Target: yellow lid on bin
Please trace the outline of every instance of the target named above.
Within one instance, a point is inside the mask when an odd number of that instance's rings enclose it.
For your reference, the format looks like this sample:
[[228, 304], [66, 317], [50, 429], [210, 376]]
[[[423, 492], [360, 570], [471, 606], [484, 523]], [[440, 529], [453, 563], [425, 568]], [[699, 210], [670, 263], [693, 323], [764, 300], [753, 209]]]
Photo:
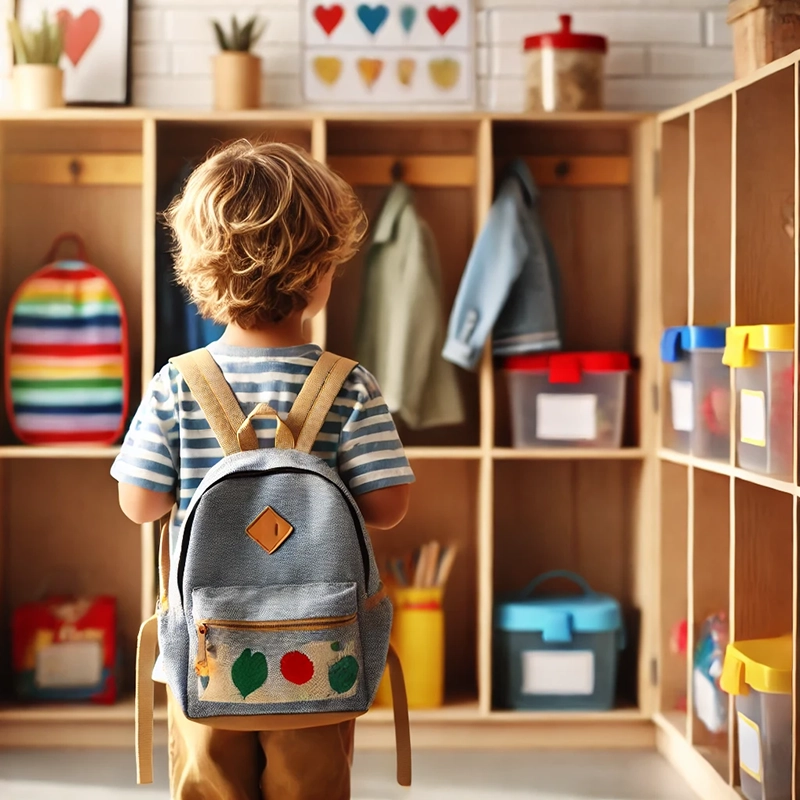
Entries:
[[793, 643], [791, 634], [783, 637], [730, 643], [727, 647], [720, 683], [722, 690], [731, 695], [748, 695], [750, 687], [760, 692], [772, 694], [792, 694]]
[[736, 368], [750, 367], [756, 364], [755, 352], [794, 351], [794, 324], [781, 324], [777, 325], [732, 326], [726, 329], [726, 344], [722, 360], [725, 365]]

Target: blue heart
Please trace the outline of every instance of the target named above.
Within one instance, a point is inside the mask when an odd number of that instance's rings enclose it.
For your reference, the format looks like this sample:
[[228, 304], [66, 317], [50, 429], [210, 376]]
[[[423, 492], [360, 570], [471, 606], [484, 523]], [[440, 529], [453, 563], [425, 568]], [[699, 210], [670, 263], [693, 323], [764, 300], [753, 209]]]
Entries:
[[204, 676], [200, 676], [200, 680], [202, 687], [204, 690], [208, 688], [209, 682], [209, 676], [207, 675], [202, 675]]
[[414, 6], [403, 6], [400, 10], [400, 16], [401, 24], [406, 33], [409, 33], [414, 24], [418, 12]]
[[364, 26], [373, 36], [385, 22], [389, 14], [388, 6], [382, 5], [371, 7], [365, 4], [362, 4], [357, 7], [357, 15]]

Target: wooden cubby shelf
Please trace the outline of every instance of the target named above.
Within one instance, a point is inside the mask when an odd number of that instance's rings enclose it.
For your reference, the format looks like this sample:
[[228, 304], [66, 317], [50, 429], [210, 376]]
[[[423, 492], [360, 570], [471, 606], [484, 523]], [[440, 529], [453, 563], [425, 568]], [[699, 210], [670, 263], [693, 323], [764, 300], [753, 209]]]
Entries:
[[[40, 262], [50, 240], [65, 229], [84, 234], [90, 256], [117, 284], [130, 318], [131, 410], [155, 370], [155, 216], [183, 163], [234, 137], [267, 138], [301, 145], [353, 183], [370, 219], [375, 219], [398, 161], [436, 240], [442, 265], [442, 319], [448, 317], [473, 243], [490, 210], [495, 184], [512, 157], [523, 157], [540, 184], [539, 210], [558, 257], [563, 289], [565, 350], [624, 350], [638, 365], [628, 381], [623, 449], [513, 449], [506, 378], [488, 346], [476, 371], [458, 371], [467, 420], [462, 425], [421, 431], [398, 425], [417, 477], [409, 515], [396, 531], [373, 536], [378, 562], [435, 538], [459, 545], [446, 597], [446, 699], [443, 708], [412, 712], [415, 747], [657, 747], [683, 772], [701, 798], [739, 798], [735, 728], [710, 736], [692, 711], [691, 655], [702, 620], [717, 610], [728, 613], [735, 638], [766, 636], [793, 630], [798, 642], [798, 473], [788, 482], [748, 473], [730, 462], [706, 461], [664, 449], [666, 374], [657, 351], [664, 326], [798, 322], [798, 129], [798, 54], [775, 63], [748, 79], [663, 114], [429, 114], [275, 111], [215, 113], [73, 108], [39, 114], [0, 113], [0, 299], [4, 313], [15, 288]], [[20, 706], [7, 694], [0, 698], [0, 746], [131, 746], [133, 739], [133, 657], [138, 622], [153, 610], [156, 568], [154, 526], [133, 526], [120, 512], [108, 464], [119, 448], [26, 448], [16, 444], [4, 413], [0, 418], [0, 618], [6, 630], [13, 607], [51, 592], [111, 593], [118, 597], [123, 697], [115, 706]], [[500, 710], [492, 705], [493, 606], [496, 596], [521, 590], [534, 576], [550, 569], [572, 569], [622, 603], [629, 643], [620, 660], [616, 708], [604, 713], [541, 713]], [[328, 310], [313, 321], [313, 341], [352, 356], [363, 269], [362, 252], [335, 282]], [[392, 747], [391, 710], [375, 707], [356, 729], [359, 747]], [[672, 648], [673, 625], [687, 619], [687, 653]], [[157, 690], [157, 741], [165, 742], [163, 691]], [[48, 503], [35, 503], [34, 486], [47, 486]], [[11, 686], [6, 658], [0, 664], [0, 686]]]

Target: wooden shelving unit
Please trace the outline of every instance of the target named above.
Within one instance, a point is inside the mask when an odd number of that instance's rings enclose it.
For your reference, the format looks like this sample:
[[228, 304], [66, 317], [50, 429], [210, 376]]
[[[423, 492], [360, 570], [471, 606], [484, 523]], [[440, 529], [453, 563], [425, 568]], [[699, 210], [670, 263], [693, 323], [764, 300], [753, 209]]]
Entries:
[[[798, 230], [798, 56], [791, 56], [766, 68], [757, 75], [660, 117], [660, 318], [663, 326], [682, 325], [798, 323], [798, 239], [791, 229]], [[688, 618], [688, 653], [692, 653], [700, 625], [712, 612], [728, 612], [732, 639], [762, 638], [794, 631], [797, 652], [798, 512], [797, 446], [794, 442], [794, 478], [788, 482], [750, 472], [736, 466], [736, 399], [732, 391], [730, 461], [717, 462], [659, 449], [660, 519], [660, 620], [662, 645], [659, 676], [660, 712], [656, 716], [660, 749], [693, 780], [702, 797], [740, 797], [734, 713], [730, 713], [728, 731], [712, 736], [692, 712], [691, 663], [668, 650], [670, 625]], [[795, 435], [797, 426], [797, 357], [795, 353]], [[667, 390], [666, 369], [661, 369], [661, 398]], [[674, 710], [684, 696], [690, 713]], [[794, 775], [800, 776], [796, 745]], [[793, 797], [800, 796], [797, 776]], [[795, 712], [795, 743], [799, 716]], [[671, 423], [664, 417], [661, 432]]]
[[[396, 531], [373, 536], [378, 555], [406, 550], [433, 537], [456, 542], [461, 548], [446, 600], [447, 640], [446, 704], [440, 709], [411, 714], [415, 747], [659, 747], [687, 775], [703, 798], [737, 797], [733, 734], [710, 739], [692, 715], [676, 710], [681, 697], [692, 694], [688, 662], [669, 653], [670, 628], [683, 617], [691, 620], [690, 648], [697, 624], [718, 607], [730, 610], [735, 636], [768, 635], [797, 627], [797, 478], [788, 484], [661, 448], [663, 381], [657, 346], [662, 325], [793, 321], [798, 313], [798, 250], [781, 222], [788, 201], [797, 228], [797, 65], [791, 56], [756, 77], [657, 118], [642, 114], [519, 115], [369, 114], [260, 111], [231, 114], [70, 109], [38, 115], [0, 115], [0, 304], [4, 310], [15, 287], [38, 264], [52, 237], [69, 228], [85, 235], [90, 255], [117, 282], [131, 319], [132, 407], [154, 370], [156, 198], [187, 158], [199, 158], [220, 140], [263, 136], [302, 145], [354, 183], [371, 219], [375, 217], [398, 159], [437, 240], [443, 269], [443, 317], [449, 314], [471, 246], [490, 209], [495, 181], [511, 157], [524, 156], [540, 182], [542, 214], [560, 260], [566, 301], [566, 349], [626, 350], [640, 358], [629, 387], [623, 450], [513, 450], [505, 381], [487, 349], [476, 373], [460, 372], [467, 423], [436, 431], [400, 430], [418, 479], [409, 516]], [[138, 621], [151, 613], [156, 588], [153, 526], [135, 527], [120, 514], [108, 468], [117, 448], [26, 448], [15, 445], [4, 417], [0, 419], [0, 580], [4, 627], [14, 606], [49, 591], [108, 592], [119, 598], [124, 698], [113, 707], [20, 707], [7, 695], [0, 706], [0, 746], [132, 745], [132, 666]], [[507, 712], [492, 706], [492, 612], [495, 595], [522, 588], [534, 575], [552, 568], [572, 569], [623, 603], [629, 643], [620, 665], [618, 707], [601, 714]], [[314, 322], [313, 340], [351, 356], [362, 269], [359, 255], [335, 285], [328, 311]], [[389, 710], [375, 708], [358, 725], [358, 744], [367, 747], [392, 746]], [[71, 183], [63, 174], [75, 160], [85, 165]], [[165, 730], [163, 703], [156, 711], [161, 741]]]

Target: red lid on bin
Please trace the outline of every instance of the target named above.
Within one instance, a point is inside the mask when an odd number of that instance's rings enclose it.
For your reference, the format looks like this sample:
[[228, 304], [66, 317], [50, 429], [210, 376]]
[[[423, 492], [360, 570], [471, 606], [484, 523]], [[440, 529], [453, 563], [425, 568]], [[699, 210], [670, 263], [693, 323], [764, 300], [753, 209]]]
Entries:
[[577, 352], [570, 353], [536, 354], [512, 356], [506, 359], [504, 366], [506, 370], [522, 372], [548, 372], [550, 383], [578, 383], [583, 372], [598, 373], [622, 372], [631, 370], [631, 360], [629, 354], [618, 352]]
[[607, 49], [607, 39], [603, 36], [588, 34], [578, 34], [571, 31], [571, 14], [558, 15], [562, 28], [558, 31], [526, 37], [524, 41], [524, 50], [547, 48], [562, 49], [593, 50], [605, 53]]

